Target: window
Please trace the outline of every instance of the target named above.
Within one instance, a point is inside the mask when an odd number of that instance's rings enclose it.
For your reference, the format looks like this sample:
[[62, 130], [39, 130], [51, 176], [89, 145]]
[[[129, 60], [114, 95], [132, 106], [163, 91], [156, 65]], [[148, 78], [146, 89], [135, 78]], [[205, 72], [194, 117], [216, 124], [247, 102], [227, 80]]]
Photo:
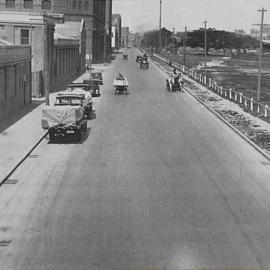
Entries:
[[82, 10], [82, 0], [79, 0], [78, 5], [78, 9], [81, 10]]
[[77, 8], [77, 0], [73, 0], [72, 3], [72, 10], [76, 10]]
[[49, 0], [43, 0], [42, 3], [42, 9], [51, 9], [51, 1]]
[[84, 9], [86, 12], [89, 8], [89, 4], [88, 0], [85, 0], [84, 5]]
[[32, 9], [33, 7], [33, 0], [24, 0], [24, 8], [27, 9]]
[[29, 30], [21, 29], [21, 44], [24, 45], [29, 45]]
[[15, 8], [15, 0], [6, 0], [6, 8]]

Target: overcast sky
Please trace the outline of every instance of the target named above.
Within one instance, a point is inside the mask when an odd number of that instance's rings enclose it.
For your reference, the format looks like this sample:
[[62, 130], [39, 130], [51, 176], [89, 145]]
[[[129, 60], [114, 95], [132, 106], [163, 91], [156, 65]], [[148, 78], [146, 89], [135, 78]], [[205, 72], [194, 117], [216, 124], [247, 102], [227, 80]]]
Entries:
[[[263, 7], [268, 10], [265, 14], [265, 23], [270, 23], [270, 0], [163, 0], [162, 11], [162, 27], [165, 27], [171, 31], [174, 26], [177, 31], [183, 31], [185, 26], [185, 25], [191, 30], [197, 29], [203, 26], [203, 21], [208, 20], [208, 27], [212, 27], [221, 30], [226, 30], [233, 31], [236, 29], [243, 29], [249, 33], [250, 29], [258, 27], [251, 24], [260, 23], [261, 13], [257, 11]], [[129, 26], [132, 31], [142, 31], [154, 29], [157, 29], [159, 24], [159, 6], [160, 0], [113, 0], [113, 13], [120, 13], [122, 17], [122, 26]]]

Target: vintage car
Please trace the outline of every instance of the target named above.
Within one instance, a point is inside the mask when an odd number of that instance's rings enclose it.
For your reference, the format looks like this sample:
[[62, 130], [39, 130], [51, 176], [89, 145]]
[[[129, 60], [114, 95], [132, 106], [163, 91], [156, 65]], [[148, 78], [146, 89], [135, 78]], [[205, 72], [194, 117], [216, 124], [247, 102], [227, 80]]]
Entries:
[[183, 82], [184, 84], [183, 78], [178, 75], [177, 76], [173, 76], [169, 79], [166, 79], [166, 86], [167, 90], [173, 92], [171, 91], [175, 91], [179, 90], [177, 91], [183, 92]]
[[83, 83], [88, 84], [88, 85], [90, 89], [90, 91], [93, 97], [99, 97], [101, 95], [100, 86], [100, 85], [97, 80], [83, 80]]
[[100, 85], [103, 85], [103, 79], [102, 72], [100, 71], [92, 71], [90, 74], [90, 80], [94, 80], [98, 82], [97, 83]]
[[140, 68], [144, 69], [144, 68], [148, 69], [149, 68], [149, 64], [148, 59], [147, 57], [143, 57], [140, 62]]
[[123, 60], [128, 60], [128, 54], [127, 53], [123, 53]]
[[52, 143], [56, 138], [61, 138], [70, 135], [76, 137], [77, 140], [80, 141], [83, 133], [87, 130], [87, 115], [86, 117], [84, 102], [85, 104], [85, 97], [80, 94], [74, 94], [71, 93], [67, 94], [61, 94], [56, 97], [56, 101], [54, 106], [46, 106], [42, 111], [42, 128], [48, 130], [49, 138]]
[[141, 55], [137, 55], [136, 60], [136, 62], [140, 63], [141, 59], [142, 61], [142, 56]]
[[[82, 102], [81, 106], [85, 107], [84, 108], [85, 113], [88, 119], [90, 118], [91, 113], [93, 110], [93, 101], [90, 86], [89, 88], [89, 84], [77, 83], [70, 83], [67, 90], [62, 92], [58, 94], [56, 98], [56, 102], [57, 102], [57, 99], [62, 96], [66, 96], [70, 95], [72, 98], [72, 94], [76, 95], [80, 95], [82, 98]], [[56, 106], [57, 104], [55, 102], [55, 104]]]
[[120, 94], [124, 93], [128, 94], [128, 82], [127, 78], [123, 77], [122, 78], [116, 77], [113, 83], [114, 89], [115, 94]]

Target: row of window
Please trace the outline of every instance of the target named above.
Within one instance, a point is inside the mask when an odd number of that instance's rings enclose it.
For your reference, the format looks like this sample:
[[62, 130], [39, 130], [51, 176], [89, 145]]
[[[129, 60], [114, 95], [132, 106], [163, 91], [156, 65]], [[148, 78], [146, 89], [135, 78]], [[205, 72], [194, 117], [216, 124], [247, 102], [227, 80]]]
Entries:
[[86, 0], [84, 2], [81, 0], [73, 0], [72, 3], [72, 10], [82, 10], [87, 11], [89, 8], [89, 2], [90, 1]]
[[[23, 3], [23, 7], [26, 9], [32, 9], [33, 7], [33, 0], [24, 0]], [[43, 0], [41, 5], [42, 7], [42, 9], [51, 9], [51, 1], [49, 0]], [[6, 0], [6, 8], [15, 8], [16, 0]], [[16, 1], [20, 2], [18, 0]]]

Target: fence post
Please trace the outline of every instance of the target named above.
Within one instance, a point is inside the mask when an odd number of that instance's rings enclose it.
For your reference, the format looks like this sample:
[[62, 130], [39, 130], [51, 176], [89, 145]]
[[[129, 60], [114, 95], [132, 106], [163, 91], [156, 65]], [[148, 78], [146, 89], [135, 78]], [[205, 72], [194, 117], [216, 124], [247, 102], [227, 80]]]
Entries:
[[252, 113], [253, 111], [253, 103], [254, 99], [252, 97], [250, 100], [250, 109]]
[[230, 87], [229, 92], [229, 99], [232, 99], [232, 89]]
[[223, 94], [223, 87], [221, 86], [220, 89], [220, 93], [222, 97]]
[[224, 95], [226, 99], [227, 97], [227, 91], [228, 90], [224, 89]]
[[208, 84], [210, 88], [211, 86], [211, 78], [209, 78], [209, 84]]
[[260, 105], [258, 103], [257, 112], [259, 115], [260, 113]]
[[268, 105], [265, 105], [264, 108], [264, 115], [266, 119], [268, 116]]
[[245, 98], [244, 103], [245, 109], [247, 106], [247, 98]]
[[213, 83], [215, 84], [215, 90], [217, 93], [217, 82]]
[[242, 104], [243, 94], [241, 91], [240, 96], [240, 104]]
[[235, 102], [237, 102], [237, 92], [234, 92], [235, 96]]
[[204, 84], [207, 85], [207, 77], [205, 75], [204, 80]]

